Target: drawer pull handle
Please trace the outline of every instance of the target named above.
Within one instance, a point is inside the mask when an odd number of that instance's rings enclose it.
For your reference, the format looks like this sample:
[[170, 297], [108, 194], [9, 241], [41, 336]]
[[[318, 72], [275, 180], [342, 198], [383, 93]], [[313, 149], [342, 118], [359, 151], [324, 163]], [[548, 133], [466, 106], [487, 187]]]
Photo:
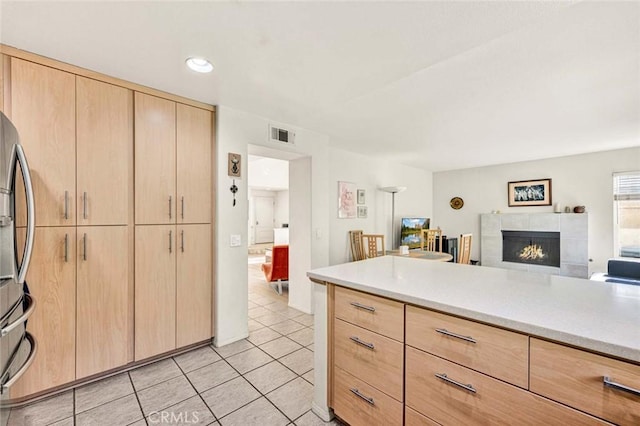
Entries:
[[360, 391], [356, 388], [350, 388], [350, 391], [355, 395], [365, 401], [371, 405], [375, 405], [374, 400], [373, 398], [369, 397], [366, 396], [359, 392]]
[[446, 375], [446, 374], [443, 373], [439, 374], [435, 374], [435, 378], [436, 377], [446, 382], [454, 385], [464, 389], [470, 392], [475, 393], [477, 392], [475, 388], [470, 384], [464, 384], [450, 378]]
[[455, 333], [449, 331], [445, 329], [437, 328], [439, 329], [436, 329], [437, 332], [447, 336], [453, 337], [466, 341], [473, 343], [477, 343], [477, 341], [470, 336], [465, 336]]
[[367, 348], [374, 351], [375, 347], [373, 343], [368, 343], [361, 340], [357, 337], [355, 336], [351, 336], [350, 339], [351, 340], [356, 343]]
[[619, 390], [627, 392], [637, 396], [640, 396], [640, 390], [629, 387], [615, 382], [611, 381], [610, 377], [604, 375], [603, 380], [603, 384], [608, 387]]
[[365, 310], [372, 312], [374, 312], [376, 311], [375, 307], [364, 305], [357, 302], [350, 302], [351, 305], [357, 308]]

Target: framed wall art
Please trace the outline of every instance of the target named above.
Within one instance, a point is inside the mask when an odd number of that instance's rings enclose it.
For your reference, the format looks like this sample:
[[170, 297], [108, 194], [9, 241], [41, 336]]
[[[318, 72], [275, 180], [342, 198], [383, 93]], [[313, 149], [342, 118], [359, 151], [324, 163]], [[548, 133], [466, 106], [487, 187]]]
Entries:
[[367, 206], [358, 206], [357, 209], [357, 214], [358, 218], [367, 218], [368, 213], [368, 209]]
[[365, 204], [365, 190], [363, 189], [358, 189], [357, 192], [357, 204]]
[[338, 218], [356, 218], [357, 211], [356, 210], [356, 187], [355, 183], [346, 182], [338, 181]]
[[234, 153], [228, 153], [228, 176], [235, 178], [241, 178], [241, 155]]
[[552, 197], [551, 178], [523, 181], [508, 182], [508, 203], [509, 207], [526, 206], [546, 206], [552, 204]]

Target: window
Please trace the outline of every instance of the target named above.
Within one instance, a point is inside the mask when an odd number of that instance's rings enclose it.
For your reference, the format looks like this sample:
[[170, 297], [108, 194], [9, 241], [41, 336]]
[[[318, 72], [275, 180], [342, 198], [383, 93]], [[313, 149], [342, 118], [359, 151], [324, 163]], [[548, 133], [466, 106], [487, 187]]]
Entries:
[[614, 173], [614, 233], [615, 255], [623, 257], [633, 257], [640, 258], [640, 171], [636, 172]]

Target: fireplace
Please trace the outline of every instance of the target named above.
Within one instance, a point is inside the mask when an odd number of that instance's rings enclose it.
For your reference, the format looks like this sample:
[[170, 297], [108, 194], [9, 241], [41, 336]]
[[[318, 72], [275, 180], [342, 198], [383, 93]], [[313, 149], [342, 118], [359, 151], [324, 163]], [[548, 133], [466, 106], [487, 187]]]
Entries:
[[508, 262], [520, 263], [556, 267], [560, 267], [560, 232], [518, 231], [508, 231], [502, 230], [502, 236], [503, 240], [502, 249], [503, 261]]

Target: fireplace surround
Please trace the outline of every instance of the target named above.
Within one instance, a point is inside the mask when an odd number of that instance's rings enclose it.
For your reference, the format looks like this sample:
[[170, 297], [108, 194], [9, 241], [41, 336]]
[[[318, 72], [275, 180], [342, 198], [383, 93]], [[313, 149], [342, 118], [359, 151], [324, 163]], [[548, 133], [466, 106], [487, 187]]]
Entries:
[[[480, 232], [480, 257], [482, 265], [502, 268], [585, 278], [589, 277], [588, 264], [588, 214], [562, 213], [507, 213], [503, 214], [480, 214], [481, 227]], [[536, 262], [529, 262], [523, 263], [503, 260], [503, 231], [522, 231], [551, 232], [559, 234], [559, 266], [550, 266]], [[529, 248], [535, 253], [536, 247]]]

